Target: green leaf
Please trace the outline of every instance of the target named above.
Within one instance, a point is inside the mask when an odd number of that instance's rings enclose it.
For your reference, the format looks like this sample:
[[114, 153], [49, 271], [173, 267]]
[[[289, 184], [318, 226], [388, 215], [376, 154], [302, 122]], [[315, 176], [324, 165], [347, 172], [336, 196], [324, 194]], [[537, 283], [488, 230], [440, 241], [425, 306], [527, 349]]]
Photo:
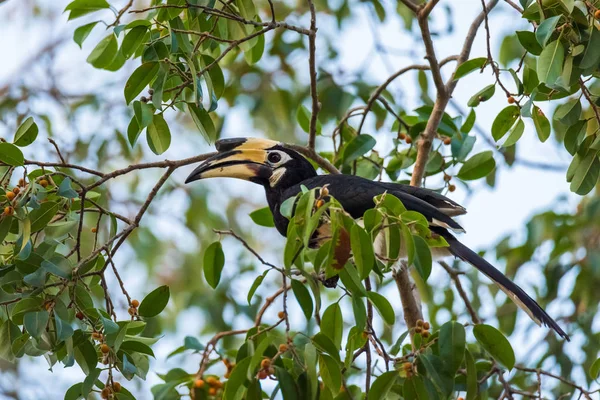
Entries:
[[[574, 174], [571, 180], [570, 190], [580, 195], [584, 195], [590, 192], [595, 186], [598, 180], [600, 169], [600, 160], [598, 157], [598, 150], [592, 149], [588, 149], [584, 156], [577, 154], [574, 157], [571, 165], [575, 166]], [[570, 165], [569, 170], [572, 169]]]
[[545, 142], [549, 138], [551, 130], [550, 124], [547, 118], [543, 112], [538, 106], [534, 106], [532, 116], [536, 130], [538, 136], [541, 142]]
[[64, 11], [71, 11], [67, 20], [71, 20], [85, 15], [94, 12], [104, 9], [108, 9], [110, 7], [109, 3], [105, 0], [75, 0], [68, 4]]
[[64, 400], [79, 400], [83, 398], [82, 395], [82, 391], [83, 383], [79, 382], [70, 387], [66, 392], [64, 398]]
[[512, 105], [503, 109], [496, 117], [493, 122], [491, 131], [493, 136], [494, 140], [499, 141], [510, 129], [514, 124], [520, 115], [520, 109], [516, 106]]
[[381, 374], [373, 383], [370, 389], [369, 394], [369, 400], [384, 400], [389, 398], [388, 395], [393, 385], [398, 381], [399, 375], [397, 371], [389, 371]]
[[247, 379], [249, 367], [253, 357], [246, 357], [237, 363], [231, 372], [230, 376], [226, 383], [223, 395], [223, 400], [237, 400], [242, 398], [243, 394], [244, 387], [244, 383]]
[[254, 223], [260, 226], [271, 227], [275, 227], [273, 217], [269, 207], [265, 207], [260, 209], [256, 210], [249, 214]]
[[465, 122], [461, 127], [461, 130], [460, 128], [461, 133], [467, 134], [470, 132], [474, 125], [476, 120], [476, 114], [474, 110], [475, 109], [471, 109], [467, 118]]
[[418, 358], [426, 369], [428, 378], [442, 398], [448, 398], [454, 387], [454, 374], [447, 371], [440, 357], [433, 354], [422, 354], [418, 356]]
[[20, 166], [24, 165], [24, 158], [23, 154], [20, 149], [13, 144], [5, 142], [0, 142], [0, 161], [8, 165], [13, 166]]
[[[154, 112], [153, 107], [149, 104], [145, 102], [137, 101], [137, 100], [133, 102], [134, 113], [137, 123], [138, 132], [145, 128], [152, 123]], [[135, 143], [135, 140], [132, 142]]]
[[129, 104], [133, 99], [139, 95], [158, 73], [160, 67], [158, 62], [153, 61], [147, 62], [139, 66], [132, 74], [127, 81], [124, 88], [124, 96], [127, 104]]
[[465, 351], [466, 337], [464, 326], [456, 321], [448, 321], [440, 328], [439, 337], [439, 355], [448, 366], [453, 373], [455, 373], [461, 365], [464, 358]]
[[598, 358], [590, 367], [588, 372], [589, 376], [592, 380], [596, 380], [600, 374], [600, 358]]
[[431, 273], [432, 267], [432, 258], [431, 251], [426, 241], [421, 237], [413, 234], [413, 236], [415, 251], [414, 265], [424, 281], [428, 281], [427, 280]]
[[537, 56], [541, 54], [542, 50], [542, 46], [538, 42], [536, 38], [536, 34], [534, 32], [526, 31], [516, 31], [517, 38], [523, 47], [530, 53]]
[[171, 139], [171, 135], [169, 127], [164, 118], [162, 114], [155, 114], [153, 117], [152, 122], [147, 128], [147, 141], [150, 148], [155, 154], [159, 155], [163, 153], [170, 147]]
[[213, 143], [217, 137], [217, 133], [213, 122], [210, 116], [207, 111], [203, 109], [192, 103], [188, 103], [188, 108], [191, 116], [198, 129], [202, 135], [208, 143]]
[[354, 257], [354, 259], [360, 279], [365, 279], [369, 274], [373, 268], [374, 262], [375, 262], [373, 246], [370, 236], [365, 230], [355, 223], [351, 229], [351, 246]]
[[330, 390], [334, 396], [339, 393], [342, 381], [342, 376], [339, 364], [335, 361], [332, 357], [325, 354], [319, 354], [319, 365], [321, 377], [326, 388]]
[[393, 326], [395, 322], [395, 313], [393, 308], [387, 299], [382, 295], [376, 292], [368, 291], [367, 296], [370, 301], [375, 307], [382, 318], [387, 325]]
[[45, 270], [55, 275], [66, 279], [71, 278], [72, 270], [73, 269], [70, 260], [57, 253], [48, 260], [44, 260], [41, 265]]
[[117, 40], [115, 35], [111, 33], [99, 42], [87, 58], [87, 62], [96, 68], [102, 69], [108, 67], [116, 57], [118, 49], [118, 45]]
[[314, 307], [312, 298], [308, 290], [303, 283], [297, 280], [292, 280], [291, 284], [293, 292], [307, 320], [310, 320], [312, 316]]
[[535, 33], [535, 37], [537, 41], [542, 47], [546, 46], [548, 41], [554, 32], [556, 26], [560, 18], [560, 15], [555, 15], [557, 16], [550, 17], [544, 20], [538, 27]]
[[145, 26], [136, 26], [129, 31], [125, 36], [121, 47], [121, 51], [124, 57], [128, 59], [133, 55], [142, 43], [146, 34], [149, 29]]
[[45, 310], [43, 311], [31, 312], [24, 315], [24, 326], [28, 333], [35, 339], [39, 339], [44, 332], [48, 323], [49, 317], [49, 313]]
[[[309, 129], [311, 117], [311, 113], [305, 105], [300, 105], [297, 111], [296, 118], [299, 124], [303, 130], [307, 133], [309, 133]], [[321, 130], [322, 128], [321, 123], [317, 120], [316, 133], [321, 135]]]
[[582, 110], [582, 106], [580, 100], [572, 99], [558, 106], [554, 112], [553, 119], [559, 121], [565, 125], [570, 126], [574, 125], [578, 122], [581, 115]]
[[485, 87], [476, 93], [471, 97], [467, 103], [468, 107], [476, 107], [482, 102], [489, 100], [495, 93], [495, 85], [493, 84]]
[[57, 193], [59, 196], [71, 199], [77, 198], [79, 196], [77, 192], [72, 188], [71, 183], [71, 179], [67, 176], [59, 185]]
[[60, 342], [65, 340], [69, 338], [74, 335], [74, 330], [68, 322], [61, 319], [55, 311], [54, 314], [57, 340]]
[[597, 68], [600, 61], [600, 29], [592, 27], [591, 30], [592, 31], [590, 39], [585, 48], [584, 56], [578, 66], [582, 69], [594, 68], [595, 67]]
[[58, 211], [59, 205], [55, 202], [45, 202], [40, 205], [40, 208], [34, 210], [30, 213], [29, 218], [31, 221], [31, 231], [36, 232], [41, 230], [46, 227]]
[[0, 326], [0, 358], [1, 358], [10, 362], [14, 361], [15, 357], [11, 349], [12, 344], [14, 343], [17, 338], [21, 336], [21, 332], [18, 327], [15, 323], [9, 319], [2, 322]]
[[170, 291], [168, 285], [163, 285], [154, 290], [147, 295], [142, 301], [138, 309], [138, 314], [143, 317], [148, 318], [153, 317], [161, 313], [164, 309], [168, 303], [170, 296]]
[[495, 169], [495, 163], [492, 151], [485, 151], [475, 155], [466, 161], [458, 172], [458, 178], [465, 180], [475, 180], [486, 176]]
[[329, 337], [334, 344], [335, 344], [337, 349], [341, 349], [341, 344], [343, 333], [343, 323], [342, 310], [337, 302], [330, 305], [325, 311], [323, 315], [320, 328], [322, 333]]
[[95, 21], [81, 26], [75, 29], [73, 37], [74, 42], [79, 45], [80, 48], [82, 48], [82, 45], [85, 40], [99, 21]]
[[366, 153], [370, 151], [376, 144], [376, 140], [371, 136], [367, 134], [362, 134], [357, 136], [350, 140], [344, 148], [343, 155], [344, 164], [348, 164], [362, 156]]
[[479, 385], [478, 378], [478, 373], [475, 361], [469, 350], [465, 350], [466, 379], [466, 394], [467, 392], [466, 399], [469, 400], [474, 400], [477, 398]]
[[257, 277], [254, 281], [248, 293], [247, 297], [247, 301], [250, 306], [251, 302], [251, 301], [254, 294], [266, 276], [268, 272], [268, 270], [262, 274]]
[[502, 145], [504, 147], [508, 147], [513, 145], [520, 139], [524, 132], [525, 126], [525, 125], [522, 119], [519, 119], [517, 123], [510, 132], [509, 135], [506, 140]]
[[465, 76], [478, 69], [480, 70], [487, 62], [487, 57], [482, 57], [480, 58], [471, 59], [459, 65], [457, 69], [453, 78], [455, 81]]
[[560, 76], [561, 76], [564, 59], [564, 48], [559, 39], [545, 46], [537, 61], [537, 73], [539, 82], [544, 83], [547, 85], [554, 85]]
[[509, 342], [503, 334], [495, 328], [489, 325], [479, 324], [474, 327], [473, 334], [481, 346], [496, 360], [506, 367], [510, 371], [514, 367], [515, 361], [515, 357], [514, 352]]
[[208, 246], [205, 252], [203, 261], [203, 269], [206, 281], [213, 289], [216, 288], [220, 280], [223, 267], [224, 267], [225, 257], [223, 252], [222, 245], [219, 241], [217, 241]]
[[404, 381], [403, 388], [403, 394], [404, 400], [429, 400], [430, 398], [426, 387], [422, 377], [419, 375], [414, 375]]
[[20, 125], [15, 134], [14, 140], [13, 142], [16, 146], [25, 147], [29, 145], [34, 142], [37, 137], [38, 133], [38, 127], [32, 117], [29, 117]]

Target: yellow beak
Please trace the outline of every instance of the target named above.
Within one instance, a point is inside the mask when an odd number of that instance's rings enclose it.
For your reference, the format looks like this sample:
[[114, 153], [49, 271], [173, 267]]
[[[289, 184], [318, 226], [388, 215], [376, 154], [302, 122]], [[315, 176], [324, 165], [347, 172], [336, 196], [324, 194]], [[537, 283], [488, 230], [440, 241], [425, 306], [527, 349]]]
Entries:
[[254, 181], [268, 179], [272, 173], [272, 169], [266, 165], [267, 157], [267, 149], [272, 148], [280, 143], [266, 139], [248, 138], [240, 138], [238, 139], [224, 139], [216, 142], [216, 147], [219, 153], [200, 164], [188, 177], [185, 183], [207, 178], [220, 177], [228, 177]]

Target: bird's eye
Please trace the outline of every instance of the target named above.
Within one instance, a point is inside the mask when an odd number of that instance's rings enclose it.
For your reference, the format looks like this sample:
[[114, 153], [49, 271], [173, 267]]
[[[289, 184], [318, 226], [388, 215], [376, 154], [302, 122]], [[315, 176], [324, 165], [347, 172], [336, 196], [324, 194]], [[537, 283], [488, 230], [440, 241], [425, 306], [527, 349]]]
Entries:
[[273, 152], [268, 155], [268, 161], [273, 164], [275, 164], [281, 161], [281, 156], [279, 153]]

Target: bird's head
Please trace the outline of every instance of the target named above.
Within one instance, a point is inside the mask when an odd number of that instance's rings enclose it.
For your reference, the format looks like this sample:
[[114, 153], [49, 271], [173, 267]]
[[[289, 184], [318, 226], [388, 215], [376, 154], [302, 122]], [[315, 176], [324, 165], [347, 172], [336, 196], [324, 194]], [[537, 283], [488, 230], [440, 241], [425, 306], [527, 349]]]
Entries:
[[186, 183], [206, 178], [221, 177], [228, 177], [246, 180], [263, 185], [267, 188], [287, 188], [316, 175], [315, 169], [304, 157], [295, 151], [285, 147], [282, 143], [266, 139], [252, 138], [235, 138], [231, 139], [223, 139], [216, 142], [217, 154], [204, 161], [186, 179]]

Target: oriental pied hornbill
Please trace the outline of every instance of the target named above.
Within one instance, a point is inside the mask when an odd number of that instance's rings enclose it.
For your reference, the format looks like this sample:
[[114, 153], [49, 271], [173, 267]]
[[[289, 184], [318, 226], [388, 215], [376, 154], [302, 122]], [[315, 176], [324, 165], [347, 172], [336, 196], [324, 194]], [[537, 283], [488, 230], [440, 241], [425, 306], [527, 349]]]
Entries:
[[449, 246], [445, 248], [445, 255], [452, 255], [472, 265], [489, 277], [521, 308], [538, 324], [543, 324], [553, 329], [562, 337], [569, 341], [569, 337], [535, 300], [488, 262], [455, 238], [448, 230], [464, 232], [463, 228], [450, 217], [466, 214], [466, 210], [462, 206], [442, 195], [431, 190], [395, 183], [376, 182], [356, 176], [337, 174], [319, 176], [311, 164], [300, 154], [281, 143], [269, 140], [253, 138], [220, 139], [216, 144], [217, 154], [206, 160], [192, 172], [186, 180], [187, 183], [201, 179], [215, 177], [229, 177], [247, 180], [261, 185], [265, 188], [268, 204], [272, 212], [277, 230], [285, 237], [289, 220], [280, 213], [280, 206], [287, 199], [295, 196], [301, 192], [301, 186], [311, 189], [327, 186], [329, 192], [353, 218], [360, 219], [366, 210], [374, 207], [374, 197], [386, 192], [399, 198], [407, 209], [419, 212], [426, 217], [430, 224], [431, 231], [445, 238]]

